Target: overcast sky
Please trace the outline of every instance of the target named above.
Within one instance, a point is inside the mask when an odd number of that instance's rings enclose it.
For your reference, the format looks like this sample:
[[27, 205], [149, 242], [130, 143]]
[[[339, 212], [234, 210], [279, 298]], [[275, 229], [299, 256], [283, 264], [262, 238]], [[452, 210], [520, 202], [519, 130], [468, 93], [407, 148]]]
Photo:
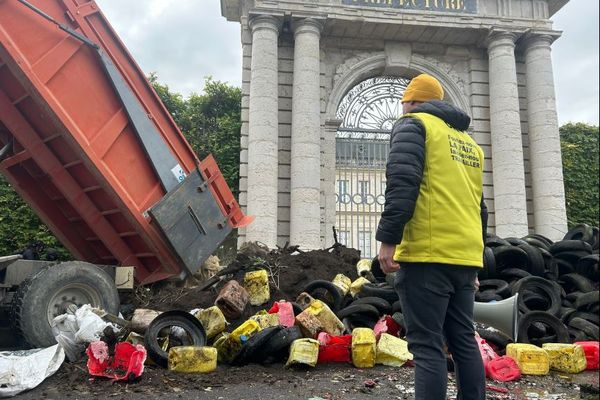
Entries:
[[[167, 84], [172, 90], [187, 96], [192, 92], [202, 92], [204, 78], [208, 76], [237, 86], [241, 86], [241, 51], [239, 23], [227, 22], [220, 14], [220, 0], [96, 0], [105, 14], [145, 73], [156, 72], [160, 82]], [[562, 37], [553, 44], [553, 60], [559, 121], [561, 125], [569, 121], [599, 124], [599, 2], [595, 0], [571, 0], [553, 17], [555, 29], [564, 31]]]

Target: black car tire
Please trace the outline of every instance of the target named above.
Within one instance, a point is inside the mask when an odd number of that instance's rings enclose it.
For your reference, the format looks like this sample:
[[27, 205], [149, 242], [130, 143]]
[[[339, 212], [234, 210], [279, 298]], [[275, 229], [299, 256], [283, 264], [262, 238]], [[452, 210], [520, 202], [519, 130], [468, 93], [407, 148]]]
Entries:
[[499, 272], [507, 268], [514, 268], [527, 269], [528, 263], [528, 258], [527, 253], [523, 250], [519, 248], [514, 246], [509, 245], [507, 246], [500, 246], [492, 249], [495, 257], [496, 263], [496, 271]]
[[592, 304], [599, 303], [600, 299], [600, 295], [598, 290], [596, 290], [591, 292], [585, 293], [579, 296], [575, 301], [575, 308], [578, 310], [583, 310]]
[[379, 282], [384, 282], [386, 278], [386, 274], [382, 271], [378, 257], [374, 257], [371, 262], [371, 272], [376, 280]]
[[559, 343], [569, 343], [569, 334], [567, 328], [558, 318], [553, 315], [543, 311], [533, 311], [523, 315], [520, 319], [518, 325], [518, 337], [517, 341], [521, 343], [531, 343], [528, 333], [529, 326], [535, 322], [539, 322], [551, 328], [556, 336], [556, 341]]
[[379, 310], [374, 306], [370, 304], [353, 304], [337, 312], [336, 314], [340, 320], [348, 317], [352, 317], [357, 314], [361, 314], [375, 319], [379, 318], [380, 314]]
[[545, 244], [545, 245], [550, 246], [555, 242], [543, 235], [535, 233], [533, 233], [526, 236], [528, 238], [532, 238], [540, 241]]
[[528, 244], [516, 246], [523, 250], [527, 255], [528, 262], [528, 266], [527, 270], [534, 276], [543, 276], [545, 270], [545, 266], [544, 259], [541, 252], [535, 247]]
[[478, 274], [479, 279], [493, 279], [497, 277], [496, 266], [496, 262], [493, 250], [489, 247], [484, 247], [483, 264], [483, 268], [479, 269]]
[[584, 224], [579, 224], [575, 226], [566, 233], [563, 240], [579, 240], [583, 241], [590, 243], [593, 239], [594, 231], [593, 233], [593, 228], [588, 225], [583, 223]]
[[584, 241], [580, 240], [565, 240], [554, 243], [549, 249], [550, 253], [555, 255], [562, 252], [582, 251], [588, 254], [592, 254], [592, 248], [590, 244]]
[[567, 261], [563, 259], [558, 258], [554, 258], [554, 261], [556, 264], [558, 272], [558, 277], [559, 277], [566, 274], [573, 273], [575, 272], [575, 266], [569, 261]]
[[392, 310], [392, 307], [388, 301], [379, 297], [362, 297], [364, 298], [359, 298], [353, 301], [350, 305], [368, 304], [373, 306], [377, 308], [380, 314], [380, 315], [391, 314]]
[[583, 293], [590, 292], [594, 290], [594, 285], [590, 280], [583, 276], [577, 273], [566, 274], [561, 276], [560, 279], [564, 284], [562, 285], [565, 290], [570, 291], [567, 289], [571, 288]]
[[578, 262], [575, 269], [577, 273], [582, 275], [595, 282], [598, 282], [600, 278], [599, 269], [599, 254], [593, 254], [581, 258]]
[[506, 347], [509, 343], [513, 343], [513, 340], [509, 336], [498, 330], [493, 328], [478, 328], [477, 331], [481, 338], [494, 345], [499, 349], [505, 350]]
[[510, 281], [516, 279], [521, 279], [532, 275], [528, 272], [522, 269], [516, 268], [509, 268], [502, 270], [500, 273], [500, 277], [506, 280]]
[[569, 322], [569, 326], [584, 332], [591, 339], [595, 341], [600, 340], [600, 331], [598, 326], [584, 319], [577, 317], [573, 317]]
[[484, 291], [477, 291], [475, 294], [475, 301], [480, 302], [485, 302], [498, 301], [503, 299], [502, 296], [498, 295], [495, 290], [486, 290]]
[[144, 344], [146, 348], [148, 357], [158, 365], [164, 367], [168, 367], [168, 351], [163, 350], [158, 341], [161, 331], [165, 328], [176, 326], [182, 328], [186, 333], [190, 342], [183, 345], [196, 346], [205, 346], [206, 342], [206, 334], [204, 328], [198, 319], [188, 312], [177, 310], [173, 310], [158, 315], [149, 325], [144, 335]]
[[485, 280], [480, 280], [480, 285], [479, 289], [482, 293], [487, 290], [492, 290], [498, 295], [504, 298], [508, 297], [510, 294], [510, 289], [507, 282], [503, 280], [499, 279], [487, 279]]
[[549, 245], [543, 241], [534, 237], [531, 237], [527, 236], [523, 238], [522, 239], [530, 245], [546, 250], [549, 250]]
[[511, 245], [508, 241], [499, 237], [490, 237], [486, 239], [485, 244], [486, 247], [494, 248], [495, 247]]
[[[517, 293], [517, 292], [530, 290], [539, 293], [543, 293], [549, 300], [549, 306], [547, 312], [554, 316], [559, 314], [561, 306], [561, 301], [560, 294], [552, 282], [540, 277], [530, 276], [517, 281], [512, 290], [513, 295]], [[518, 302], [519, 304], [519, 309], [526, 314], [529, 310], [523, 300], [523, 296], [519, 296]]]
[[[340, 309], [342, 304], [343, 298], [341, 291], [336, 285], [329, 281], [323, 280], [314, 280], [305, 286], [302, 292], [305, 292], [309, 294], [312, 294], [319, 289], [325, 290], [331, 297], [332, 301], [329, 302], [329, 304], [334, 312]], [[324, 299], [320, 299], [327, 303], [328, 301]]]
[[289, 348], [294, 340], [301, 339], [303, 336], [299, 326], [293, 326], [292, 327], [284, 328], [275, 333], [263, 346], [261, 352], [264, 356], [263, 361], [277, 361], [285, 357]]
[[575, 318], [575, 317], [584, 319], [592, 323], [597, 326], [600, 325], [600, 316], [596, 313], [587, 312], [581, 311], [575, 311], [577, 312], [573, 313], [572, 317]]
[[53, 318], [66, 312], [67, 305], [73, 304], [78, 307], [84, 304], [89, 304], [93, 307], [100, 308], [111, 314], [117, 315], [119, 311], [120, 301], [118, 292], [113, 279], [109, 274], [95, 265], [80, 261], [70, 261], [44, 267], [21, 283], [12, 300], [10, 316], [15, 332], [19, 335], [31, 346], [35, 348], [44, 348], [57, 344], [50, 324]]
[[378, 284], [369, 283], [365, 283], [362, 287], [360, 292], [359, 297], [379, 297], [384, 299], [391, 303], [399, 299], [397, 294], [393, 287], [392, 287], [386, 283]]

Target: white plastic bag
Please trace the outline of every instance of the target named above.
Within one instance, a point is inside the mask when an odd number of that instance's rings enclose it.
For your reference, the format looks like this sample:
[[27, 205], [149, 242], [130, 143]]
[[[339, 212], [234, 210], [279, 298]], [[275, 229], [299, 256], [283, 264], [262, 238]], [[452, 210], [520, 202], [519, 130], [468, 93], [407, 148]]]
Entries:
[[79, 329], [75, 315], [71, 314], [63, 314], [54, 318], [51, 324], [53, 333], [58, 344], [64, 349], [67, 359], [71, 361], [77, 361], [85, 349], [84, 343], [78, 343], [75, 338], [75, 334]]
[[40, 349], [0, 352], [0, 397], [12, 397], [26, 390], [32, 389], [39, 385], [42, 381], [56, 372], [62, 364], [65, 358], [65, 353], [59, 344], [44, 349]]
[[58, 316], [53, 320], [51, 324], [56, 341], [64, 348], [67, 357], [69, 361], [76, 361], [81, 358], [87, 344], [99, 340], [103, 333], [104, 329], [108, 326], [112, 328], [114, 332], [118, 332], [119, 328], [105, 321], [95, 313], [90, 305], [86, 304], [77, 309], [74, 315], [69, 313]]
[[75, 315], [79, 328], [75, 335], [75, 340], [78, 342], [87, 344], [100, 339], [105, 328], [108, 326], [114, 327], [113, 325], [106, 322], [99, 316], [93, 312], [92, 307], [88, 304], [87, 304], [80, 307], [75, 313]]

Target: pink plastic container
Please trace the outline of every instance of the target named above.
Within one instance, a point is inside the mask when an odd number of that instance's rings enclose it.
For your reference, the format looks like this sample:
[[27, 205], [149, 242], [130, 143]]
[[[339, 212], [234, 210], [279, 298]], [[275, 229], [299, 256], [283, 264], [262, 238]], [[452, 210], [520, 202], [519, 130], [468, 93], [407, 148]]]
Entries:
[[494, 359], [498, 358], [498, 356], [488, 343], [477, 334], [475, 336], [482, 358], [484, 366], [485, 368], [489, 362]]
[[398, 337], [401, 329], [401, 326], [395, 322], [391, 316], [385, 315], [377, 322], [373, 329], [378, 340], [382, 333], [387, 333], [393, 336]]
[[278, 301], [280, 302], [275, 302], [271, 308], [271, 309], [267, 312], [271, 314], [276, 313], [279, 317], [279, 321], [280, 325], [287, 327], [292, 327], [295, 323], [295, 318], [292, 304], [288, 302], [284, 301]]

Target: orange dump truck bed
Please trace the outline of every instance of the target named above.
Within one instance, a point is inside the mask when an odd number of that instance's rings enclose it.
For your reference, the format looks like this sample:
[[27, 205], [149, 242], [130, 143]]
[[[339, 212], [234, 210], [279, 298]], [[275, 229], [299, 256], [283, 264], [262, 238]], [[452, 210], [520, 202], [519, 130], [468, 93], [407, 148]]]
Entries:
[[147, 80], [94, 1], [84, 0], [0, 0], [0, 171], [76, 258], [98, 264], [135, 265], [137, 282], [147, 283], [186, 273], [194, 273], [232, 229], [247, 224], [251, 219], [243, 215], [212, 157], [199, 161]]

